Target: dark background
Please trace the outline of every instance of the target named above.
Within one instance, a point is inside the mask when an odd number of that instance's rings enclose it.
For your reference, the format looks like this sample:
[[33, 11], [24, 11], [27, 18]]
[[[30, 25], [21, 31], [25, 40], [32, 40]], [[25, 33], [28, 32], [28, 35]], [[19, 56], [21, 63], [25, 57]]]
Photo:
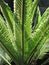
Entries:
[[[49, 0], [40, 0], [39, 4], [41, 13], [42, 15], [43, 13], [46, 9], [48, 6], [49, 8]], [[37, 63], [37, 65], [41, 65], [41, 63], [43, 63], [48, 57], [49, 59], [49, 53], [47, 53], [42, 60], [38, 60]], [[5, 0], [11, 8], [12, 12], [13, 10], [13, 0]], [[13, 61], [10, 63], [13, 65], [15, 65]], [[49, 63], [45, 64], [48, 65], [49, 65]]]

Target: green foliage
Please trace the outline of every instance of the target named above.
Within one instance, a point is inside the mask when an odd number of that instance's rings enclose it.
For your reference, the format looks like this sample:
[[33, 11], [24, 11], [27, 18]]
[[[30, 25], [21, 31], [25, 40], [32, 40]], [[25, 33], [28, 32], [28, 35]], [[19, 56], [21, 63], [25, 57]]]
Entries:
[[[0, 0], [0, 9], [3, 15], [3, 18], [1, 14], [0, 16], [0, 43], [1, 41], [0, 45], [1, 43], [0, 51], [2, 50], [2, 54], [1, 51], [0, 53], [1, 55], [0, 59], [4, 61], [2, 62], [5, 62], [10, 65], [11, 65], [9, 61], [13, 61], [12, 60], [18, 65], [29, 65], [33, 60], [34, 65], [37, 60], [38, 59], [44, 58], [43, 57], [48, 51], [49, 53], [49, 41], [47, 42], [45, 41], [49, 40], [49, 9], [48, 7], [42, 16], [41, 15], [38, 3], [39, 3], [39, 0], [34, 0], [32, 3], [32, 0], [14, 0], [14, 12], [12, 12], [10, 8], [7, 4], [7, 3], [4, 2], [4, 0]], [[32, 24], [34, 21], [34, 25], [32, 28]], [[4, 47], [2, 48], [6, 48], [4, 50], [1, 48], [2, 46]], [[4, 51], [5, 51], [6, 54], [4, 54]], [[36, 16], [35, 18], [35, 14], [36, 12]], [[2, 65], [2, 63], [0, 64]]]

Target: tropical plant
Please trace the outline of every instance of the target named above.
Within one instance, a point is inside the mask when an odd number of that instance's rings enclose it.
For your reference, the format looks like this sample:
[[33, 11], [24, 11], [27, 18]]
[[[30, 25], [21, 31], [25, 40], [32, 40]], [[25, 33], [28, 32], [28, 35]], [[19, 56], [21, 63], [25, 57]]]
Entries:
[[[7, 62], [5, 64], [5, 65], [10, 64], [8, 65], [12, 65], [11, 62], [12, 61], [14, 61], [16, 65], [29, 65], [33, 64], [31, 65], [36, 65], [36, 61], [39, 59], [42, 59], [45, 55], [48, 51], [49, 53], [49, 8], [47, 8], [45, 12], [44, 12], [42, 16], [41, 15], [38, 3], [39, 3], [39, 0], [34, 0], [32, 3], [32, 0], [14, 0], [14, 12], [12, 12], [10, 8], [7, 4], [7, 3], [4, 2], [4, 0], [0, 0], [0, 10], [2, 14], [2, 16], [0, 13], [0, 49], [1, 47], [0, 52], [1, 50], [0, 54], [0, 58], [2, 62], [1, 65], [3, 64], [2, 63]], [[49, 61], [47, 60], [41, 65], [43, 65]], [[34, 21], [34, 25], [32, 27], [32, 24]], [[36, 12], [36, 16], [35, 18], [35, 14]]]

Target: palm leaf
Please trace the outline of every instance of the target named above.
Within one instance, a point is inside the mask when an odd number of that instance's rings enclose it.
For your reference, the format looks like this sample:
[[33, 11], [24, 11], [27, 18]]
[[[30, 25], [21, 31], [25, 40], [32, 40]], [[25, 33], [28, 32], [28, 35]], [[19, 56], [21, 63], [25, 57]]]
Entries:
[[[32, 30], [31, 26], [32, 28], [32, 21], [34, 17], [35, 11], [36, 11], [39, 0], [34, 0], [33, 4], [30, 6], [30, 8], [27, 8], [27, 5], [25, 8], [27, 9], [26, 14], [23, 14], [26, 16], [24, 17], [25, 23], [25, 30], [29, 37], [31, 34]], [[29, 3], [28, 6], [29, 7]], [[32, 9], [31, 7], [32, 5]], [[26, 5], [26, 4], [25, 3], [25, 5]], [[29, 12], [28, 10], [29, 9]]]
[[[8, 53], [10, 53], [13, 59], [19, 60], [17, 59], [20, 58], [18, 52], [17, 48], [14, 41], [13, 44], [10, 39], [9, 34], [7, 30], [7, 28], [4, 23], [3, 24], [1, 17], [0, 20], [0, 40], [3, 46], [7, 49]], [[14, 53], [14, 54], [13, 55], [13, 53]]]
[[[46, 31], [47, 30], [49, 29], [49, 12], [48, 14], [49, 7], [43, 15], [40, 21], [41, 21], [40, 24], [31, 37], [33, 38], [31, 40], [29, 37], [28, 41], [28, 45], [29, 51], [28, 49], [28, 54], [32, 52], [33, 53], [34, 50], [37, 45]], [[32, 54], [31, 54], [30, 59], [32, 58]], [[43, 18], [46, 17], [46, 19]], [[44, 27], [48, 26], [47, 27], [47, 28]], [[45, 15], [46, 15], [46, 16], [45, 17]], [[45, 28], [45, 29], [44, 30], [44, 28]], [[31, 43], [30, 44], [30, 42], [31, 42]]]
[[0, 54], [0, 57], [7, 62], [8, 65], [11, 65], [7, 59], [3, 56]]
[[[38, 59], [43, 56], [42, 55], [44, 56], [44, 54], [42, 54], [41, 52], [42, 52], [42, 49], [44, 50], [43, 48], [44, 47], [46, 51], [46, 49], [45, 46], [42, 45], [47, 45], [45, 42], [47, 41], [47, 39], [49, 39], [49, 32], [47, 33], [47, 31], [38, 44], [35, 50], [34, 49], [33, 56], [32, 56], [32, 59], [30, 60], [30, 64], [32, 61], [36, 61]], [[41, 56], [40, 57], [38, 57], [40, 54], [41, 53]], [[44, 53], [46, 54], [46, 52], [43, 52]], [[49, 47], [47, 46], [47, 47]], [[48, 52], [48, 50], [47, 51]], [[41, 48], [42, 48], [42, 49]]]
[[33, 31], [34, 33], [34, 29], [35, 30], [37, 25], [40, 21], [41, 17], [41, 13], [38, 5], [36, 15], [34, 18], [33, 23], [34, 21]]
[[[41, 48], [47, 49], [43, 47], [46, 45], [45, 41], [49, 38], [49, 34], [46, 33], [46, 36], [45, 34], [46, 30], [48, 33], [49, 27], [49, 7], [42, 16], [42, 18], [40, 12], [39, 7], [37, 8], [38, 5], [39, 0], [34, 0], [32, 3], [32, 0], [14, 0], [14, 13], [13, 13], [7, 4], [2, 0], [0, 0], [0, 9], [4, 17], [4, 19], [0, 16], [0, 41], [3, 46], [7, 51], [8, 54], [10, 54], [13, 60], [19, 64], [17, 65], [24, 65], [25, 62], [25, 65], [28, 65], [29, 62], [29, 65], [31, 61], [35, 59], [40, 58], [41, 55], [41, 57], [45, 54], [40, 54], [43, 52], [39, 52], [43, 49]], [[34, 18], [34, 14], [35, 16], [36, 9], [37, 9], [37, 13], [36, 17], [37, 15], [34, 26], [34, 30], [33, 31], [32, 29], [32, 21]], [[47, 52], [49, 48], [47, 50], [42, 53], [46, 53]], [[1, 57], [5, 60], [6, 60], [5, 57]], [[3, 20], [5, 19], [5, 21]], [[33, 32], [32, 34], [32, 30]]]
[[[10, 36], [10, 39], [13, 39], [11, 40], [13, 44], [13, 46], [17, 47], [19, 52], [20, 51], [19, 54], [21, 55], [21, 37], [22, 35], [21, 35], [21, 28], [18, 26], [19, 25], [18, 19], [16, 20], [16, 18], [7, 5], [2, 1], [0, 3], [2, 3], [0, 4], [3, 12], [3, 15], [4, 15], [5, 19], [7, 21], [7, 28], [8, 28], [8, 31]], [[6, 9], [1, 5], [4, 4], [5, 7], [6, 7]], [[11, 28], [11, 26], [13, 27]], [[7, 19], [6, 19], [7, 16]], [[7, 12], [5, 13], [5, 12]], [[18, 43], [16, 44], [16, 43]], [[17, 22], [18, 22], [18, 23]], [[11, 23], [11, 24], [10, 24]], [[18, 24], [18, 25], [17, 25]], [[13, 30], [12, 29], [13, 29]], [[12, 31], [11, 31], [12, 30]], [[20, 38], [20, 39], [19, 38]], [[13, 42], [14, 42], [14, 43]], [[18, 47], [17, 46], [18, 46]]]
[[[44, 55], [48, 52], [49, 52], [49, 38], [48, 38], [45, 43], [41, 49], [38, 57], [40, 58], [38, 59], [42, 59]], [[41, 52], [41, 50], [42, 50], [42, 51]]]
[[[23, 4], [23, 0], [14, 0], [14, 12], [18, 18], [21, 22], [22, 25], [22, 10]], [[20, 23], [20, 22], [19, 21], [19, 23]]]
[[[38, 2], [38, 0], [36, 0], [31, 4], [32, 6], [33, 7], [28, 10], [30, 11], [26, 10], [28, 11], [25, 10], [24, 12], [26, 11], [28, 13], [26, 15], [24, 14], [24, 18], [25, 24], [24, 22], [25, 26], [24, 24], [25, 31], [24, 29], [25, 34], [24, 32], [25, 37], [24, 40], [25, 40], [24, 43], [24, 51], [25, 55], [24, 53], [25, 59], [26, 59], [28, 55], [27, 56], [28, 52], [28, 38], [30, 38], [30, 36], [32, 33], [32, 26], [31, 28], [32, 24], [32, 20], [34, 16], [35, 12], [37, 8], [36, 9]], [[29, 7], [32, 7], [30, 5], [28, 4]], [[27, 10], [27, 6], [23, 9], [25, 9], [26, 8]], [[28, 0], [27, 4], [29, 2]], [[33, 16], [31, 16], [32, 13]], [[31, 9], [31, 11], [29, 10]]]

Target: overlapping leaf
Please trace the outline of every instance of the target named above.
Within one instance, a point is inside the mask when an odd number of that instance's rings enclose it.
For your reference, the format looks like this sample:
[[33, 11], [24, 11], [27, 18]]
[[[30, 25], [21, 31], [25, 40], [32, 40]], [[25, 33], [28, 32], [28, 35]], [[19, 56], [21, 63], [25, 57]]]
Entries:
[[[18, 62], [19, 65], [23, 65], [26, 60], [26, 63], [30, 63], [33, 59], [37, 59], [37, 57], [39, 54], [40, 53], [41, 55], [40, 48], [41, 50], [44, 46], [42, 45], [46, 43], [44, 42], [49, 38], [49, 34], [46, 34], [45, 36], [45, 32], [48, 31], [49, 27], [49, 8], [47, 9], [45, 13], [44, 13], [42, 17], [41, 17], [40, 13], [39, 8], [37, 8], [38, 4], [39, 0], [34, 0], [32, 3], [32, 0], [14, 0], [14, 13], [12, 12], [11, 11], [8, 5], [6, 4], [5, 3], [3, 0], [0, 0], [0, 8], [3, 15], [5, 19], [5, 23], [3, 22], [4, 20], [3, 21], [1, 15], [0, 18], [0, 40], [2, 44], [11, 55], [14, 60]], [[35, 16], [37, 16], [35, 20], [34, 29], [32, 34], [32, 21], [34, 17], [34, 15], [36, 11], [36, 9], [38, 9], [37, 11], [37, 15]], [[45, 51], [43, 52], [44, 54], [45, 52]], [[43, 49], [45, 50], [45, 48]], [[47, 49], [46, 51], [47, 52]]]
[[[28, 47], [29, 49], [28, 54], [32, 52], [33, 53], [34, 53], [34, 49], [35, 49], [39, 42], [42, 38], [46, 31], [47, 30], [49, 29], [49, 11], [48, 13], [49, 9], [49, 7], [43, 15], [40, 21], [41, 21], [39, 25], [31, 37], [33, 38], [30, 39], [29, 37], [28, 42]], [[30, 57], [31, 59], [32, 57], [32, 53]], [[47, 28], [44, 27], [48, 26], [47, 27]], [[45, 18], [46, 16], [46, 20]]]

